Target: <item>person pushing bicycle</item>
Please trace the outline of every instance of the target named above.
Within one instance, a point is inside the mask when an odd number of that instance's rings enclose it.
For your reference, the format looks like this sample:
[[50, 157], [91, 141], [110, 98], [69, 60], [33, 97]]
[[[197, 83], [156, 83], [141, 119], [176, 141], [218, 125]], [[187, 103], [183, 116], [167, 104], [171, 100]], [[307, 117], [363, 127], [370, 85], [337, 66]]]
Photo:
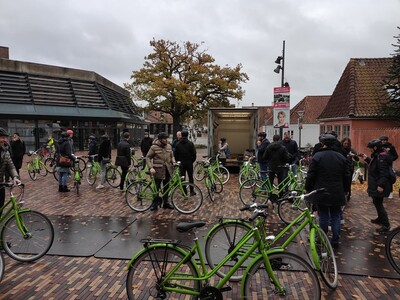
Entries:
[[[0, 127], [0, 182], [4, 182], [6, 172], [12, 176], [14, 185], [17, 185], [21, 183], [19, 176], [15, 167], [12, 161], [10, 153], [7, 147], [9, 134], [6, 130]], [[0, 207], [4, 206], [5, 198], [5, 191], [3, 187], [0, 191]], [[1, 216], [2, 211], [0, 211]]]

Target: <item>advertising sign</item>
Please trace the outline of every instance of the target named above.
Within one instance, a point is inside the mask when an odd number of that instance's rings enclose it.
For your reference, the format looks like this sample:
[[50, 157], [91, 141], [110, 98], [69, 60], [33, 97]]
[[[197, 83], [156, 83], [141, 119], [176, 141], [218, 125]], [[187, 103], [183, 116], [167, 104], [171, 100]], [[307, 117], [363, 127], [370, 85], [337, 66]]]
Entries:
[[290, 120], [290, 86], [286, 87], [275, 87], [274, 90], [274, 128], [289, 128]]

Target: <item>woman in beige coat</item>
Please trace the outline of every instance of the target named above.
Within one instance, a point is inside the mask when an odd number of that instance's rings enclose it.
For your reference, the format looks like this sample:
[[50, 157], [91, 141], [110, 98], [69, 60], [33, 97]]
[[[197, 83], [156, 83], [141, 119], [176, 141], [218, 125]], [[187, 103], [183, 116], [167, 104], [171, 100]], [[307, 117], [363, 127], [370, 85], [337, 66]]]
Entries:
[[[155, 179], [156, 185], [159, 191], [161, 186], [165, 186], [169, 181], [173, 173], [174, 157], [171, 145], [167, 141], [168, 137], [168, 133], [162, 132], [158, 134], [158, 138], [154, 141], [146, 157], [146, 162], [149, 168]], [[163, 208], [169, 209], [173, 209], [173, 206], [169, 202], [168, 198], [168, 194], [165, 194], [161, 202], [159, 195], [153, 200], [153, 203], [150, 209], [154, 211], [163, 203]]]

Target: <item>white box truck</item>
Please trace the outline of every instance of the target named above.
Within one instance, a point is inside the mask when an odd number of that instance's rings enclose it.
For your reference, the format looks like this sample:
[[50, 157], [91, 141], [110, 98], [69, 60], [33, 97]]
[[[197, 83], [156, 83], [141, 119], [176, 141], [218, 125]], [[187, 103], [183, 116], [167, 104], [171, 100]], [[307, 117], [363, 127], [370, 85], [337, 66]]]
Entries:
[[256, 145], [258, 130], [258, 108], [256, 107], [244, 108], [225, 107], [221, 108], [210, 108], [208, 112], [208, 156], [214, 156], [218, 151], [218, 145], [220, 138], [225, 137], [229, 146], [231, 154], [229, 159], [227, 159], [227, 166], [239, 166], [243, 159], [243, 155], [246, 149], [256, 149]]

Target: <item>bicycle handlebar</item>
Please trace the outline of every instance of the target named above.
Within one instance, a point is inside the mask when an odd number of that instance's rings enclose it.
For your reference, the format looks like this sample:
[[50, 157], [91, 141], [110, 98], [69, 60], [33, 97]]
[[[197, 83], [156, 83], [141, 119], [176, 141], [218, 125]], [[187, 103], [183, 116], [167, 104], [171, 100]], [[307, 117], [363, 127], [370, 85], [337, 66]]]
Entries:
[[6, 187], [11, 189], [15, 187], [15, 186], [19, 186], [23, 188], [24, 188], [24, 184], [22, 183], [16, 185], [12, 182], [0, 182], [0, 186], [1, 188], [5, 188]]

